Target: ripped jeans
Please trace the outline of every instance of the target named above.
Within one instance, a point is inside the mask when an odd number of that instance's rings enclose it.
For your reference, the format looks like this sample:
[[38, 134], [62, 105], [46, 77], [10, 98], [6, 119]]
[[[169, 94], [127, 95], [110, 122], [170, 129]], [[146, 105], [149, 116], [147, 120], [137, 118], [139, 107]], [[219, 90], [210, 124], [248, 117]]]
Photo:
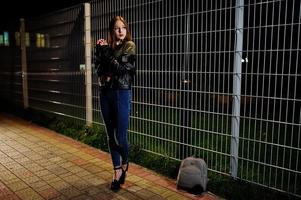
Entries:
[[129, 148], [127, 136], [127, 132], [129, 124], [129, 120], [131, 108], [131, 100], [132, 94], [131, 90], [120, 90], [106, 89], [102, 89], [100, 93], [100, 104], [102, 116], [105, 123], [107, 135], [108, 135], [108, 142], [113, 164], [114, 167], [117, 167], [128, 162], [128, 156]]

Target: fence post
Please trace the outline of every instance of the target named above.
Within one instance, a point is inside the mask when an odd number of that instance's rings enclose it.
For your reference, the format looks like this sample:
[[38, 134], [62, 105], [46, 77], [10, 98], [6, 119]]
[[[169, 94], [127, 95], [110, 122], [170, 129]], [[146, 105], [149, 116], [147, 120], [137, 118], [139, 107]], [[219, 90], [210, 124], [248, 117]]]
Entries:
[[22, 17], [20, 20], [20, 42], [21, 52], [21, 56], [22, 78], [22, 82], [23, 100], [23, 106], [26, 110], [27, 109], [29, 105], [28, 102], [28, 87], [27, 70], [27, 66], [26, 49], [26, 38], [25, 25], [25, 21]]
[[230, 165], [231, 171], [231, 175], [233, 178], [237, 178], [238, 158], [239, 138], [240, 118], [241, 84], [241, 65], [243, 45], [243, 12], [244, 0], [236, 0], [235, 17], [235, 28], [236, 32], [235, 39], [236, 37], [235, 44], [234, 69], [233, 70], [233, 90], [232, 109], [231, 136], [231, 161]]
[[90, 4], [88, 3], [84, 3], [84, 17], [85, 25], [84, 23], [85, 37], [85, 73], [86, 93], [86, 123], [88, 126], [92, 124], [93, 121], [92, 116], [92, 78], [91, 59], [91, 21]]

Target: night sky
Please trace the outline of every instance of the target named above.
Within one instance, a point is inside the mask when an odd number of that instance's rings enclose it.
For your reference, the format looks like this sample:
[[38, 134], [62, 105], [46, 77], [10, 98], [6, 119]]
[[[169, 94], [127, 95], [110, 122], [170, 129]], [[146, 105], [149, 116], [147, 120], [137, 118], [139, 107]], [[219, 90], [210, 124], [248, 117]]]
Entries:
[[62, 9], [75, 5], [86, 2], [89, 2], [89, 0], [60, 0], [62, 1], [54, 0], [48, 0], [40, 1], [34, 0], [18, 1], [10, 0], [6, 0], [2, 2], [1, 1], [0, 23], [0, 30], [2, 29], [6, 29], [11, 26], [14, 22], [19, 20], [21, 18], [30, 18], [45, 14], [53, 11]]

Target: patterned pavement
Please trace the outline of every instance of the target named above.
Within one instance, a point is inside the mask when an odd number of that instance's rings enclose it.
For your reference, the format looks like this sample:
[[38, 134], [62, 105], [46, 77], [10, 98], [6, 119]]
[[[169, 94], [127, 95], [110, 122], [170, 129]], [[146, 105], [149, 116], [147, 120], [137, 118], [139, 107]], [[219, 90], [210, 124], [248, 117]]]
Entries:
[[79, 200], [102, 199], [100, 200], [123, 199], [135, 200], [140, 199], [154, 200], [167, 199], [175, 200], [184, 199], [217, 200], [218, 197], [209, 192], [203, 194], [198, 196], [176, 189], [175, 180], [166, 178], [140, 166], [131, 163], [126, 181], [122, 188], [119, 192], [114, 192], [109, 189], [112, 176], [112, 169], [110, 155], [106, 153], [45, 128], [36, 125], [24, 120], [8, 114], [0, 113], [0, 199], [11, 200], [19, 199], [32, 200], [48, 199], [59, 200], [70, 199]]

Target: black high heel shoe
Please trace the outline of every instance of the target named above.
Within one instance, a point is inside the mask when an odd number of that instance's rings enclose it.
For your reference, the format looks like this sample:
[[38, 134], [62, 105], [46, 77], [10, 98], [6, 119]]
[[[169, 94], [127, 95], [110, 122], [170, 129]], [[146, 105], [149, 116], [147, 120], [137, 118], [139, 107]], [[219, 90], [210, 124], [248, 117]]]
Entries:
[[119, 191], [121, 187], [120, 186], [120, 180], [122, 176], [123, 174], [123, 170], [121, 166], [119, 167], [114, 168], [114, 170], [122, 169], [122, 174], [119, 179], [119, 180], [115, 179], [112, 181], [111, 186], [111, 190], [115, 191], [115, 192]]
[[126, 163], [126, 169], [123, 169], [122, 167], [122, 175], [120, 177], [119, 182], [120, 184], [124, 184], [125, 182], [126, 175], [128, 170], [129, 164], [130, 163]]

